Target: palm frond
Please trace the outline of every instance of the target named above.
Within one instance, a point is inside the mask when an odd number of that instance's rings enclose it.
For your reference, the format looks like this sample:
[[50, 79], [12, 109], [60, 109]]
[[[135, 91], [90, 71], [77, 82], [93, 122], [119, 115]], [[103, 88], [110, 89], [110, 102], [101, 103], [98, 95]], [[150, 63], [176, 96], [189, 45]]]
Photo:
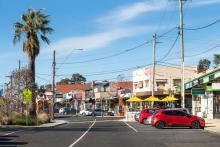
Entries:
[[46, 36], [42, 35], [41, 34], [41, 39], [48, 44], [50, 44], [50, 42], [48, 38]]

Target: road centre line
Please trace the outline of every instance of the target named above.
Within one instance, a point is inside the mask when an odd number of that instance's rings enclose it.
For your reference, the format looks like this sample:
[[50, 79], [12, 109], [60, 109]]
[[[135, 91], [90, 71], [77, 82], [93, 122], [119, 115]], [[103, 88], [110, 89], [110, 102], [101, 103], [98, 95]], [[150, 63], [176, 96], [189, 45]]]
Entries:
[[124, 121], [124, 122], [126, 125], [137, 133], [138, 131], [138, 130], [131, 126], [131, 125]]
[[79, 138], [74, 142], [70, 145], [67, 147], [72, 147], [78, 143], [81, 139], [83, 139], [84, 136], [89, 132], [96, 122], [96, 119], [95, 119], [92, 125], [88, 128], [86, 132], [84, 132], [80, 138]]

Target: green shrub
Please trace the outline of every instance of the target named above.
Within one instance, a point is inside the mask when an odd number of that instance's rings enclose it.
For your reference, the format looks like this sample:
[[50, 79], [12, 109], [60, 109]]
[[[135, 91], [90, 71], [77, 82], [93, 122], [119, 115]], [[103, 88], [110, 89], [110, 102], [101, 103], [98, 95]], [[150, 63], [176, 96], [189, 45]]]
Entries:
[[37, 120], [39, 124], [49, 123], [50, 121], [50, 119], [47, 113], [39, 113], [37, 116]]

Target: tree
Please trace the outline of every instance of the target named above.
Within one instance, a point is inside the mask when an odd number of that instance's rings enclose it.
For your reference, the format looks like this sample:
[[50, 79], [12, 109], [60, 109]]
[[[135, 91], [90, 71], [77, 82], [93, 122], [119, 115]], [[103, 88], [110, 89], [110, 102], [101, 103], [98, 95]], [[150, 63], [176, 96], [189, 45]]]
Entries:
[[62, 79], [59, 83], [58, 81], [57, 84], [79, 84], [83, 82], [86, 82], [86, 78], [82, 76], [82, 75], [78, 73], [74, 73], [71, 78], [72, 79], [66, 78]]
[[78, 84], [84, 82], [86, 82], [86, 78], [81, 75], [78, 73], [74, 73], [72, 76], [71, 80], [73, 84]]
[[201, 59], [198, 64], [197, 67], [197, 72], [199, 73], [206, 72], [209, 68], [211, 63], [212, 62], [207, 59]]
[[63, 79], [59, 82], [56, 83], [58, 84], [71, 84], [72, 83], [70, 79], [69, 78], [65, 78]]
[[31, 78], [30, 80], [29, 72], [27, 68], [21, 68], [20, 71], [17, 69], [12, 71], [9, 77], [10, 77], [10, 82], [5, 85], [6, 86], [5, 89], [6, 107], [5, 106], [6, 111], [4, 112], [14, 111], [18, 111], [19, 113], [19, 110], [24, 110], [19, 108], [22, 108], [22, 90], [25, 89], [30, 82]]
[[13, 41], [14, 44], [20, 41], [20, 40], [22, 36], [24, 37], [23, 48], [23, 52], [27, 54], [28, 58], [28, 68], [30, 72], [31, 81], [29, 86], [28, 84], [28, 86], [32, 91], [33, 92], [32, 97], [32, 102], [30, 111], [30, 115], [33, 117], [37, 116], [36, 115], [36, 99], [35, 88], [36, 90], [35, 83], [35, 60], [38, 55], [40, 51], [40, 46], [39, 37], [40, 37], [42, 41], [47, 43], [48, 44], [49, 44], [49, 40], [46, 35], [54, 30], [48, 26], [50, 22], [48, 19], [48, 16], [43, 14], [40, 10], [36, 10], [28, 9], [28, 10], [27, 14], [22, 14], [21, 17], [21, 22], [16, 22], [14, 23], [14, 27], [15, 31]]
[[215, 65], [215, 67], [218, 67], [220, 63], [220, 54], [214, 54], [214, 58], [213, 62]]

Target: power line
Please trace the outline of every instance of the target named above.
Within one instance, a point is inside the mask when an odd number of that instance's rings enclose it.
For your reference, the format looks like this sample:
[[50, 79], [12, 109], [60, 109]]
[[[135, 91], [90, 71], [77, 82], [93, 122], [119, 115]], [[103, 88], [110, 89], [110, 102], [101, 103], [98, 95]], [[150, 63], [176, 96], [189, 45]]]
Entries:
[[189, 57], [187, 58], [192, 57], [193, 57], [201, 55], [206, 53], [220, 46], [220, 44], [218, 44], [213, 47], [202, 52], [195, 54], [186, 56], [184, 57]]
[[[107, 56], [94, 59], [92, 59], [81, 61], [75, 62], [63, 63], [65, 62], [61, 63], [56, 63], [59, 64], [63, 64], [61, 65], [66, 64], [80, 64], [84, 63], [93, 62], [106, 59], [121, 55], [139, 48], [147, 44], [151, 43], [152, 40], [148, 40], [150, 41], [147, 41], [134, 47], [127, 49], [124, 50], [120, 52], [110, 55]], [[177, 27], [175, 27], [162, 34], [157, 37], [160, 38], [173, 31], [177, 29]]]
[[75, 62], [63, 63], [56, 63], [59, 64], [78, 64], [82, 63], [93, 62], [101, 60], [110, 58], [121, 55], [122, 54], [123, 54], [136, 49], [141, 47], [151, 42], [149, 41], [147, 41], [139, 45], [129, 49], [124, 50], [118, 53], [117, 53], [107, 56], [99, 58], [87, 60]]
[[179, 32], [178, 34], [172, 45], [168, 51], [164, 56], [165, 57], [162, 57], [159, 61], [159, 62], [162, 61], [167, 58], [173, 49], [180, 35]]
[[[117, 70], [105, 71], [93, 73], [85, 73], [81, 75], [85, 76], [89, 76], [102, 75], [110, 74], [115, 73], [121, 72], [128, 71], [135, 69], [137, 69], [145, 67], [150, 65], [152, 64], [148, 64], [146, 65], [137, 66], [133, 67], [120, 69]], [[59, 76], [72, 76], [69, 74], [65, 74], [67, 75], [63, 74], [61, 75], [56, 75]]]
[[49, 83], [50, 83], [52, 82], [47, 79], [41, 77], [37, 75], [35, 76], [40, 79]]
[[[199, 53], [198, 53], [191, 55], [186, 55], [185, 58], [190, 58], [198, 56], [206, 53], [215, 49], [216, 48], [220, 46], [220, 44], [216, 44], [215, 46], [206, 50]], [[163, 61], [167, 61], [179, 59], [180, 58], [172, 58], [168, 59]]]
[[182, 29], [187, 30], [194, 31], [204, 29], [212, 26], [220, 22], [220, 19], [217, 19], [217, 20], [207, 25], [201, 27], [195, 28], [184, 28]]

